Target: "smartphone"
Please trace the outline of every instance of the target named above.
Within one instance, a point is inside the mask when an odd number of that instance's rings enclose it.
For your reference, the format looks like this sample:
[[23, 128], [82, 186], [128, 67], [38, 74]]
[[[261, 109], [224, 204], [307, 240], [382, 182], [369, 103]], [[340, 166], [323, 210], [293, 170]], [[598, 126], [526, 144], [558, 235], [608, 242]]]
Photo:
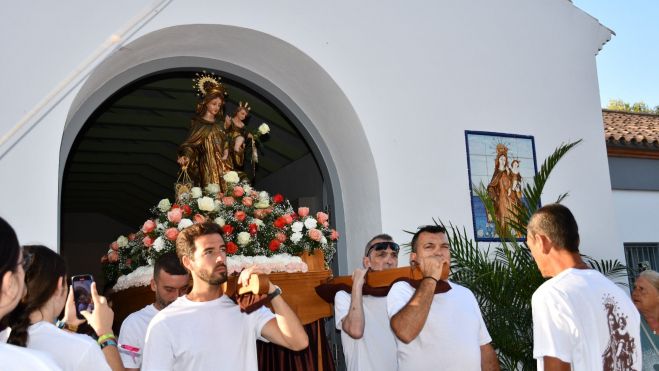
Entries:
[[92, 274], [86, 274], [82, 275], [76, 275], [71, 278], [72, 286], [74, 294], [74, 300], [76, 308], [76, 313], [79, 320], [84, 318], [80, 313], [85, 310], [92, 312], [93, 310], [93, 302], [91, 292], [91, 285], [94, 280]]

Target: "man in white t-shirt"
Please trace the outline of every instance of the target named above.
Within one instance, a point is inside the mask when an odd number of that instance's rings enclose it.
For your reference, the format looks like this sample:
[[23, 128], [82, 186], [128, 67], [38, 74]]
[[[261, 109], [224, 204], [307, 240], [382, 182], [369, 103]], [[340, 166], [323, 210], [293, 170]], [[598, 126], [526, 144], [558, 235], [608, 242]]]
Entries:
[[583, 261], [578, 249], [580, 240], [576, 220], [568, 208], [559, 204], [549, 204], [536, 211], [530, 219], [527, 230], [527, 244], [542, 276], [551, 277], [536, 290], [532, 298], [534, 344], [533, 355], [537, 360], [538, 370], [573, 370], [577, 371], [604, 370], [641, 370], [640, 316], [627, 293], [597, 271], [590, 269]]
[[341, 331], [341, 340], [348, 371], [371, 370], [397, 370], [396, 345], [394, 337], [390, 327], [386, 307], [386, 297], [379, 297], [368, 295], [363, 295], [362, 290], [367, 270], [378, 271], [397, 268], [399, 247], [388, 234], [381, 234], [374, 237], [366, 244], [363, 262], [363, 269], [358, 268], [353, 273], [352, 277], [353, 281], [351, 293], [342, 290], [337, 292], [334, 299], [335, 323], [336, 328]]
[[[227, 280], [226, 249], [219, 225], [210, 221], [191, 226], [181, 231], [176, 241], [177, 253], [182, 263], [191, 274], [193, 281], [193, 287], [190, 293], [181, 297], [157, 314], [148, 326], [142, 366], [142, 370], [168, 370], [185, 371], [218, 369], [248, 371], [257, 369], [256, 340], [269, 341], [296, 351], [302, 350], [308, 346], [308, 337], [298, 318], [281, 296], [280, 288], [270, 283], [268, 294], [275, 315], [267, 307], [262, 307], [249, 314], [240, 311], [239, 306], [223, 293], [221, 285]], [[238, 280], [239, 284], [248, 285], [250, 274], [259, 272], [259, 267], [252, 267], [243, 271]]]
[[[423, 276], [416, 289], [408, 282], [397, 282], [391, 288], [387, 297], [387, 308], [392, 330], [396, 336], [398, 364], [399, 370], [405, 371], [440, 370], [462, 371], [481, 370], [499, 370], [498, 360], [476, 299], [470, 290], [453, 282], [441, 280], [450, 260], [450, 247], [446, 232], [442, 226], [422, 226], [415, 234], [411, 243], [412, 251], [410, 257], [411, 262], [417, 265]], [[446, 292], [436, 292], [437, 287], [451, 287]]]
[[155, 294], [155, 302], [134, 313], [130, 314], [122, 323], [119, 338], [121, 360], [128, 371], [140, 370], [147, 328], [152, 318], [160, 311], [176, 300], [180, 296], [188, 292], [189, 274], [182, 265], [175, 252], [164, 253], [154, 264], [154, 272], [150, 285]]

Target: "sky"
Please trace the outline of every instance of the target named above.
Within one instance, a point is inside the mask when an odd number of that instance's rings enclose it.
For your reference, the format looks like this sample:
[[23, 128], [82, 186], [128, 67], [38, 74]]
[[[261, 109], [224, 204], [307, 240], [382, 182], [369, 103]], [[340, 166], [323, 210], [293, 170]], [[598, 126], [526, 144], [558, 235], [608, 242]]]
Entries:
[[610, 99], [621, 99], [630, 103], [642, 101], [652, 108], [659, 105], [659, 0], [573, 0], [574, 4], [594, 17], [602, 24], [617, 33], [603, 48], [596, 57], [598, 69], [601, 102], [603, 107], [607, 105]]

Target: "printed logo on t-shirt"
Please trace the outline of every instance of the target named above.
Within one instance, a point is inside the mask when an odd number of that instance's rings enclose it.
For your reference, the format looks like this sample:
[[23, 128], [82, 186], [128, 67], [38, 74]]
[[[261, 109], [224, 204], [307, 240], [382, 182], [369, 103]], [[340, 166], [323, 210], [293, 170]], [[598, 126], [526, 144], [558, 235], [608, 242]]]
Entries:
[[603, 360], [603, 371], [638, 371], [632, 367], [634, 362], [635, 343], [636, 339], [633, 338], [628, 331], [627, 326], [628, 316], [621, 312], [617, 302], [613, 296], [606, 294], [603, 298], [603, 306], [606, 313], [610, 338], [605, 351], [602, 356]]

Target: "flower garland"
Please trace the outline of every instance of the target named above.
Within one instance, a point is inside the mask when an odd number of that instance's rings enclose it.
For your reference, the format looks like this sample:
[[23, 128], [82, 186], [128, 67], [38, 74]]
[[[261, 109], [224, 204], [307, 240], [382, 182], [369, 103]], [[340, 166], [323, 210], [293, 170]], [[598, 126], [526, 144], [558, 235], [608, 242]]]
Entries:
[[[232, 171], [223, 176], [227, 186], [226, 192], [222, 192], [218, 184], [209, 184], [203, 189], [194, 186], [188, 194], [183, 194], [174, 205], [167, 199], [162, 200], [151, 210], [153, 217], [145, 221], [139, 231], [125, 236], [119, 236], [101, 260], [107, 282], [117, 282], [120, 275], [126, 275], [144, 266], [152, 266], [156, 259], [167, 252], [175, 251], [175, 242], [180, 231], [194, 224], [210, 220], [218, 224], [222, 229], [228, 257], [228, 272], [237, 272], [251, 264], [265, 265], [273, 272], [288, 272], [305, 271], [306, 267], [296, 255], [318, 249], [322, 250], [328, 265], [335, 252], [336, 241], [339, 237], [338, 232], [329, 226], [329, 214], [318, 211], [313, 217], [305, 206], [294, 211], [289, 202], [280, 194], [270, 196], [267, 192], [254, 190], [246, 181], [240, 181], [237, 173]], [[232, 270], [232, 261], [237, 268]], [[274, 257], [269, 260], [264, 257]]]

